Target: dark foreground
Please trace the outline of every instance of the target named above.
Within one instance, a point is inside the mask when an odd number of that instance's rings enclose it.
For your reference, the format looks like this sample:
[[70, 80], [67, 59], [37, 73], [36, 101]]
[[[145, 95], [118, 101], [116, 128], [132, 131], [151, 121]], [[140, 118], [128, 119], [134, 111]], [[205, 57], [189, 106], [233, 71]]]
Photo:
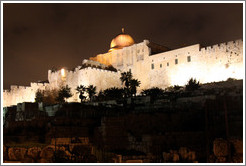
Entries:
[[199, 90], [188, 92], [177, 91], [168, 93], [166, 96], [159, 98], [141, 97], [129, 98], [128, 101], [107, 101], [109, 102], [83, 104], [77, 103], [70, 103], [62, 105], [47, 106], [40, 110], [37, 103], [23, 103], [13, 107], [8, 107], [5, 115], [4, 130], [4, 162], [34, 162], [91, 163], [95, 162], [104, 163], [114, 162], [127, 163], [154, 163], [187, 162], [191, 163], [202, 162], [243, 162], [243, 80], [203, 85]]

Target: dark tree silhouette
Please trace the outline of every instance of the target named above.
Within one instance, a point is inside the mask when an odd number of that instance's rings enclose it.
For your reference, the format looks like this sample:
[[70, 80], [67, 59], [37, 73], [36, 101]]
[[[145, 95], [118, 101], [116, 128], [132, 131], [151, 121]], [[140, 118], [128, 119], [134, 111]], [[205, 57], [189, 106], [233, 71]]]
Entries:
[[121, 73], [121, 75], [120, 79], [122, 83], [123, 85], [124, 83], [125, 89], [125, 97], [129, 97], [130, 93], [130, 82], [132, 79], [132, 74], [129, 70], [128, 72], [125, 72]]
[[96, 97], [97, 102], [98, 101], [102, 101], [106, 100], [104, 93], [101, 89]]
[[155, 88], [146, 89], [141, 92], [142, 95], [146, 96], [150, 96], [150, 102], [152, 103], [157, 99], [163, 96], [163, 95], [165, 91], [162, 89], [157, 87], [153, 87]]
[[114, 88], [110, 88], [106, 89], [102, 92], [106, 100], [121, 99], [123, 98], [124, 93], [124, 89], [120, 88], [112, 87]]
[[39, 103], [42, 102], [43, 102], [44, 98], [44, 92], [39, 89], [38, 89], [35, 95], [35, 102]]
[[130, 92], [131, 96], [134, 95], [136, 96], [137, 91], [137, 87], [139, 87], [141, 83], [139, 80], [135, 79], [131, 79], [130, 82]]
[[235, 81], [237, 79], [233, 78], [229, 77], [231, 78], [229, 78], [225, 81]]
[[67, 84], [64, 88], [64, 86], [60, 88], [59, 92], [58, 90], [58, 95], [56, 99], [57, 101], [57, 102], [61, 103], [65, 103], [65, 100], [71, 97], [72, 95], [71, 90], [72, 89], [68, 87], [68, 86]]
[[173, 85], [175, 86], [170, 86], [165, 89], [167, 91], [171, 92], [175, 92], [179, 91], [183, 89], [183, 87], [178, 85]]
[[86, 95], [85, 97], [84, 94], [86, 91], [86, 87], [82, 85], [78, 86], [77, 86], [76, 90], [78, 94], [79, 92], [79, 97], [81, 101], [81, 103], [86, 99]]
[[58, 97], [58, 91], [56, 89], [48, 90], [39, 90], [41, 89], [37, 90], [36, 94], [35, 95], [35, 102], [43, 102], [45, 105], [56, 104], [57, 102], [56, 98]]
[[186, 85], [185, 88], [186, 91], [192, 91], [197, 90], [200, 86], [199, 80], [198, 82], [196, 79], [191, 78]]
[[86, 91], [88, 95], [90, 101], [92, 101], [92, 98], [95, 96], [96, 92], [96, 86], [90, 85], [86, 88]]

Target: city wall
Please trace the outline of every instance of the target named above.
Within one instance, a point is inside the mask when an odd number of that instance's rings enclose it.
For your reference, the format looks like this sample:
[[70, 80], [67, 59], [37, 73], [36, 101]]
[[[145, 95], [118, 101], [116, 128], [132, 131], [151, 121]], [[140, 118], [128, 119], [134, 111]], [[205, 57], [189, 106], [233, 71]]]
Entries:
[[16, 103], [29, 102], [34, 102], [35, 100], [35, 94], [38, 89], [43, 90], [47, 89], [48, 87], [48, 83], [31, 83], [30, 86], [23, 86], [11, 85], [10, 90], [4, 90], [3, 95], [3, 107], [14, 105], [18, 104]]
[[169, 86], [178, 85], [184, 86], [190, 78], [195, 78], [202, 83], [205, 83], [217, 81], [222, 81], [231, 78], [242, 79], [244, 76], [243, 53], [243, 41], [241, 40], [232, 41], [202, 48], [198, 43], [194, 45], [160, 53], [151, 56], [151, 48], [147, 46], [149, 43], [148, 39], [143, 41], [143, 42], [118, 50], [96, 56], [92, 59], [104, 64], [110, 64], [122, 72], [131, 70], [134, 78], [136, 78], [141, 81], [141, 84], [137, 91], [153, 87], [165, 88]]
[[32, 83], [29, 87], [15, 86], [11, 86], [10, 90], [5, 90], [3, 93], [3, 106], [15, 105], [20, 102], [34, 102], [35, 98], [35, 94], [38, 89], [44, 90], [48, 88], [52, 89], [67, 85], [71, 88], [73, 95], [68, 101], [80, 102], [78, 95], [76, 92], [76, 87], [80, 85], [88, 86], [89, 85], [93, 85], [97, 87], [97, 92], [112, 87], [122, 87], [120, 80], [120, 73], [130, 70], [135, 78], [141, 81], [140, 87], [138, 89], [138, 94], [143, 89], [154, 87], [165, 88], [172, 85], [185, 85], [190, 78], [195, 78], [202, 83], [205, 83], [225, 80], [229, 78], [244, 79], [243, 48], [243, 40], [238, 40], [202, 48], [198, 44], [178, 49], [151, 55], [151, 48], [148, 47], [149, 40], [144, 40], [143, 42], [118, 50], [103, 54], [100, 54], [89, 59], [97, 61], [105, 65], [111, 65], [119, 71], [115, 72], [91, 67], [81, 68], [81, 66], [76, 67], [73, 71], [64, 70], [64, 75], [62, 75], [61, 70], [53, 72], [49, 69], [48, 74], [48, 84]]
[[182, 86], [186, 84], [190, 78], [195, 78], [202, 83], [221, 81], [227, 80], [229, 78], [243, 79], [244, 75], [243, 52], [243, 40], [238, 40], [236, 41], [232, 41], [230, 42], [203, 48], [200, 48], [199, 44], [183, 48], [162, 53], [150, 56], [148, 67], [150, 68], [150, 87], [156, 87], [165, 88], [172, 85], [180, 85]]
[[18, 86], [12, 85], [10, 90], [4, 90], [3, 95], [4, 100], [3, 101], [3, 107], [14, 105], [18, 103], [25, 102], [35, 102], [35, 95], [38, 89], [42, 90], [53, 89], [57, 89], [63, 86], [68, 85], [71, 89], [73, 96], [67, 100], [70, 102], [80, 102], [79, 95], [76, 90], [76, 87], [80, 85], [89, 86], [87, 85], [92, 85], [96, 86], [97, 94], [100, 90], [104, 90], [108, 88], [115, 87], [122, 87], [120, 79], [120, 72], [116, 72], [112, 71], [89, 67], [81, 69], [80, 70], [81, 66], [79, 66], [73, 71], [65, 70], [65, 76], [62, 76], [61, 69], [53, 73], [50, 69], [48, 72], [48, 79], [49, 83], [31, 83], [30, 87]]

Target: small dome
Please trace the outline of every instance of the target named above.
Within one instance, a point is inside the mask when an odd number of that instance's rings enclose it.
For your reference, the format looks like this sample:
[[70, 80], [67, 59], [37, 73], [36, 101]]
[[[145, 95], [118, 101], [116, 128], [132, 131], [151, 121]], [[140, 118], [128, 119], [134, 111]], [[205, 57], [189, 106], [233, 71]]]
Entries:
[[130, 46], [134, 44], [135, 43], [133, 39], [130, 35], [124, 33], [124, 28], [122, 28], [122, 33], [118, 35], [111, 41], [110, 48], [109, 52], [114, 50], [121, 49], [124, 47]]

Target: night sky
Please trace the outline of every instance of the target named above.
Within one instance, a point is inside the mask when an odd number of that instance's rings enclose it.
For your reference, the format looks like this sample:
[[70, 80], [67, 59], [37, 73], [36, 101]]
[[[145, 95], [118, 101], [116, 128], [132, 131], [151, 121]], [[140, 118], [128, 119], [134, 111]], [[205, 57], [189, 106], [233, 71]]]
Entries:
[[173, 49], [199, 43], [204, 46], [207, 46], [219, 43], [243, 38], [243, 4], [164, 4], [76, 4], [56, 4], [4, 4], [3, 9], [3, 76], [3, 89], [9, 89], [10, 85], [30, 85], [30, 82], [36, 82], [40, 80], [47, 80], [48, 74], [48, 70], [54, 67], [58, 68], [65, 67], [71, 69], [81, 64], [82, 60], [108, 51], [112, 39], [121, 32], [121, 28], [124, 27], [126, 32], [132, 36], [136, 43], [141, 42], [146, 39]]

